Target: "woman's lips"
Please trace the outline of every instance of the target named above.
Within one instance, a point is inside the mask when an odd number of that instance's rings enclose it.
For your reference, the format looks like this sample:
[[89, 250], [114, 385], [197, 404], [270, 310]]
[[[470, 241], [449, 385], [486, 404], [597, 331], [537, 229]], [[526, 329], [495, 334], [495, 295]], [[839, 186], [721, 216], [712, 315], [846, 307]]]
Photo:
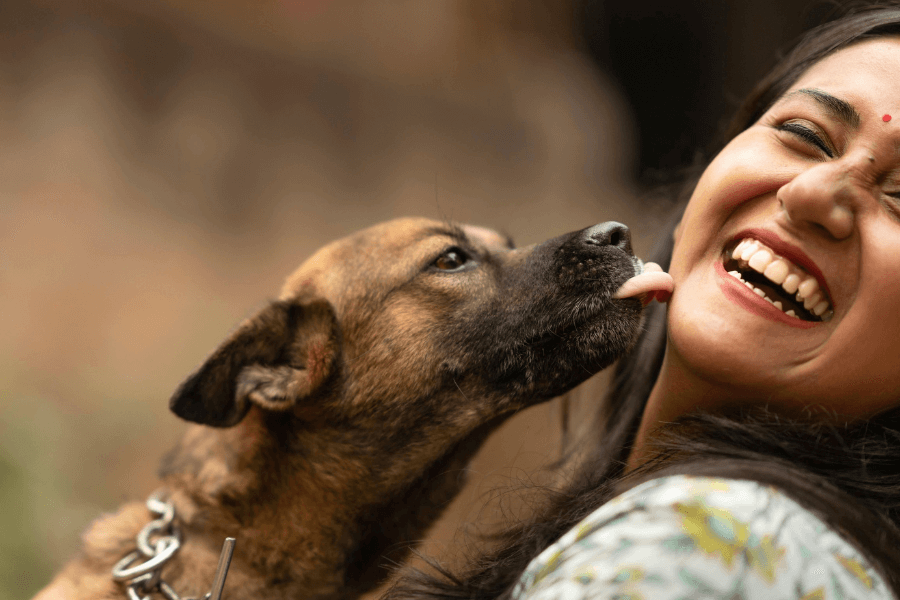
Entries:
[[756, 315], [797, 328], [806, 329], [820, 325], [822, 322], [805, 321], [786, 314], [759, 296], [726, 272], [724, 266], [721, 261], [716, 261], [714, 267], [719, 281], [719, 285], [726, 297], [735, 304]]
[[777, 254], [800, 267], [815, 278], [820, 288], [834, 307], [833, 297], [823, 273], [809, 256], [799, 248], [782, 240], [778, 235], [765, 229], [752, 228], [741, 231], [732, 238], [734, 244], [747, 237], [756, 239], [773, 250]]
[[723, 263], [727, 272], [742, 282], [755, 287], [760, 284], [764, 287], [752, 290], [762, 294], [790, 316], [816, 321], [829, 321], [833, 315], [831, 302], [824, 290], [821, 290], [818, 280], [801, 267], [778, 255], [775, 251], [754, 238], [745, 237], [733, 249], [727, 245], [723, 257]]

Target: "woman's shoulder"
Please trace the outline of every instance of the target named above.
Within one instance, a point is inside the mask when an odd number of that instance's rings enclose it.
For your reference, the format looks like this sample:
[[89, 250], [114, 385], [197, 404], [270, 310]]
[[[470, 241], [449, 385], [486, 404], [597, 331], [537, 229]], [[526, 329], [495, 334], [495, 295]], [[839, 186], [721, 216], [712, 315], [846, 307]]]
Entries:
[[631, 489], [600, 507], [530, 563], [513, 595], [520, 599], [554, 598], [567, 599], [610, 597], [651, 598], [819, 598], [893, 598], [883, 580], [851, 545], [827, 525], [779, 490], [754, 481], [680, 475], [654, 479]]

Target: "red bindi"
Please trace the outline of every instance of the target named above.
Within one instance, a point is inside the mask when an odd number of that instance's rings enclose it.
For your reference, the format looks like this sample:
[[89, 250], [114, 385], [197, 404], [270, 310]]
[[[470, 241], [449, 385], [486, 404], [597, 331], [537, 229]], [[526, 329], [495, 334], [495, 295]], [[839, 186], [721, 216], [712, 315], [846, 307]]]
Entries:
[[884, 122], [888, 122], [891, 120], [892, 116], [888, 114], [884, 114], [886, 115], [883, 115], [882, 119]]

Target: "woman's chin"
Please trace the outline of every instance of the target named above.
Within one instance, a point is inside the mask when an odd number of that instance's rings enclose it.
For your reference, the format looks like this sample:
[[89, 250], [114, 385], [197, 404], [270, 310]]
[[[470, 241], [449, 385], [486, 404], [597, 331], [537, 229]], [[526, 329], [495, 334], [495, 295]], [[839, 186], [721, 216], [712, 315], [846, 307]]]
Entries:
[[679, 285], [669, 303], [668, 318], [669, 344], [681, 363], [699, 377], [717, 385], [733, 388], [735, 393], [766, 394], [790, 384], [804, 364], [811, 358], [818, 343], [806, 337], [803, 331], [736, 305], [716, 289], [711, 293], [692, 293], [691, 285]]

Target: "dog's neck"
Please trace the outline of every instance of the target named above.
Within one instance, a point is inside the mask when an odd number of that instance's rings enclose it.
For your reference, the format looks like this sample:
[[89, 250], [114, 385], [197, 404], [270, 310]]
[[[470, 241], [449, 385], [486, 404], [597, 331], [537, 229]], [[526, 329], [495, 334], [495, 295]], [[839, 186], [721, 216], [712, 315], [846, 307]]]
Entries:
[[[218, 430], [193, 425], [163, 465], [163, 479], [179, 512], [185, 539], [178, 565], [163, 574], [172, 587], [210, 585], [224, 537], [237, 537], [237, 547], [226, 587], [229, 598], [260, 597], [353, 598], [376, 587], [387, 575], [384, 564], [405, 559], [411, 541], [419, 540], [461, 487], [460, 471], [497, 422], [489, 423], [436, 456], [408, 444], [398, 452], [397, 442], [382, 435], [366, 437], [368, 446], [360, 446], [360, 432], [344, 432], [339, 429], [317, 428], [302, 432], [302, 451], [270, 448], [269, 444], [287, 443], [272, 432], [271, 416], [254, 409], [237, 427]], [[373, 439], [395, 447], [372, 448]], [[180, 574], [191, 574], [192, 582]]]

